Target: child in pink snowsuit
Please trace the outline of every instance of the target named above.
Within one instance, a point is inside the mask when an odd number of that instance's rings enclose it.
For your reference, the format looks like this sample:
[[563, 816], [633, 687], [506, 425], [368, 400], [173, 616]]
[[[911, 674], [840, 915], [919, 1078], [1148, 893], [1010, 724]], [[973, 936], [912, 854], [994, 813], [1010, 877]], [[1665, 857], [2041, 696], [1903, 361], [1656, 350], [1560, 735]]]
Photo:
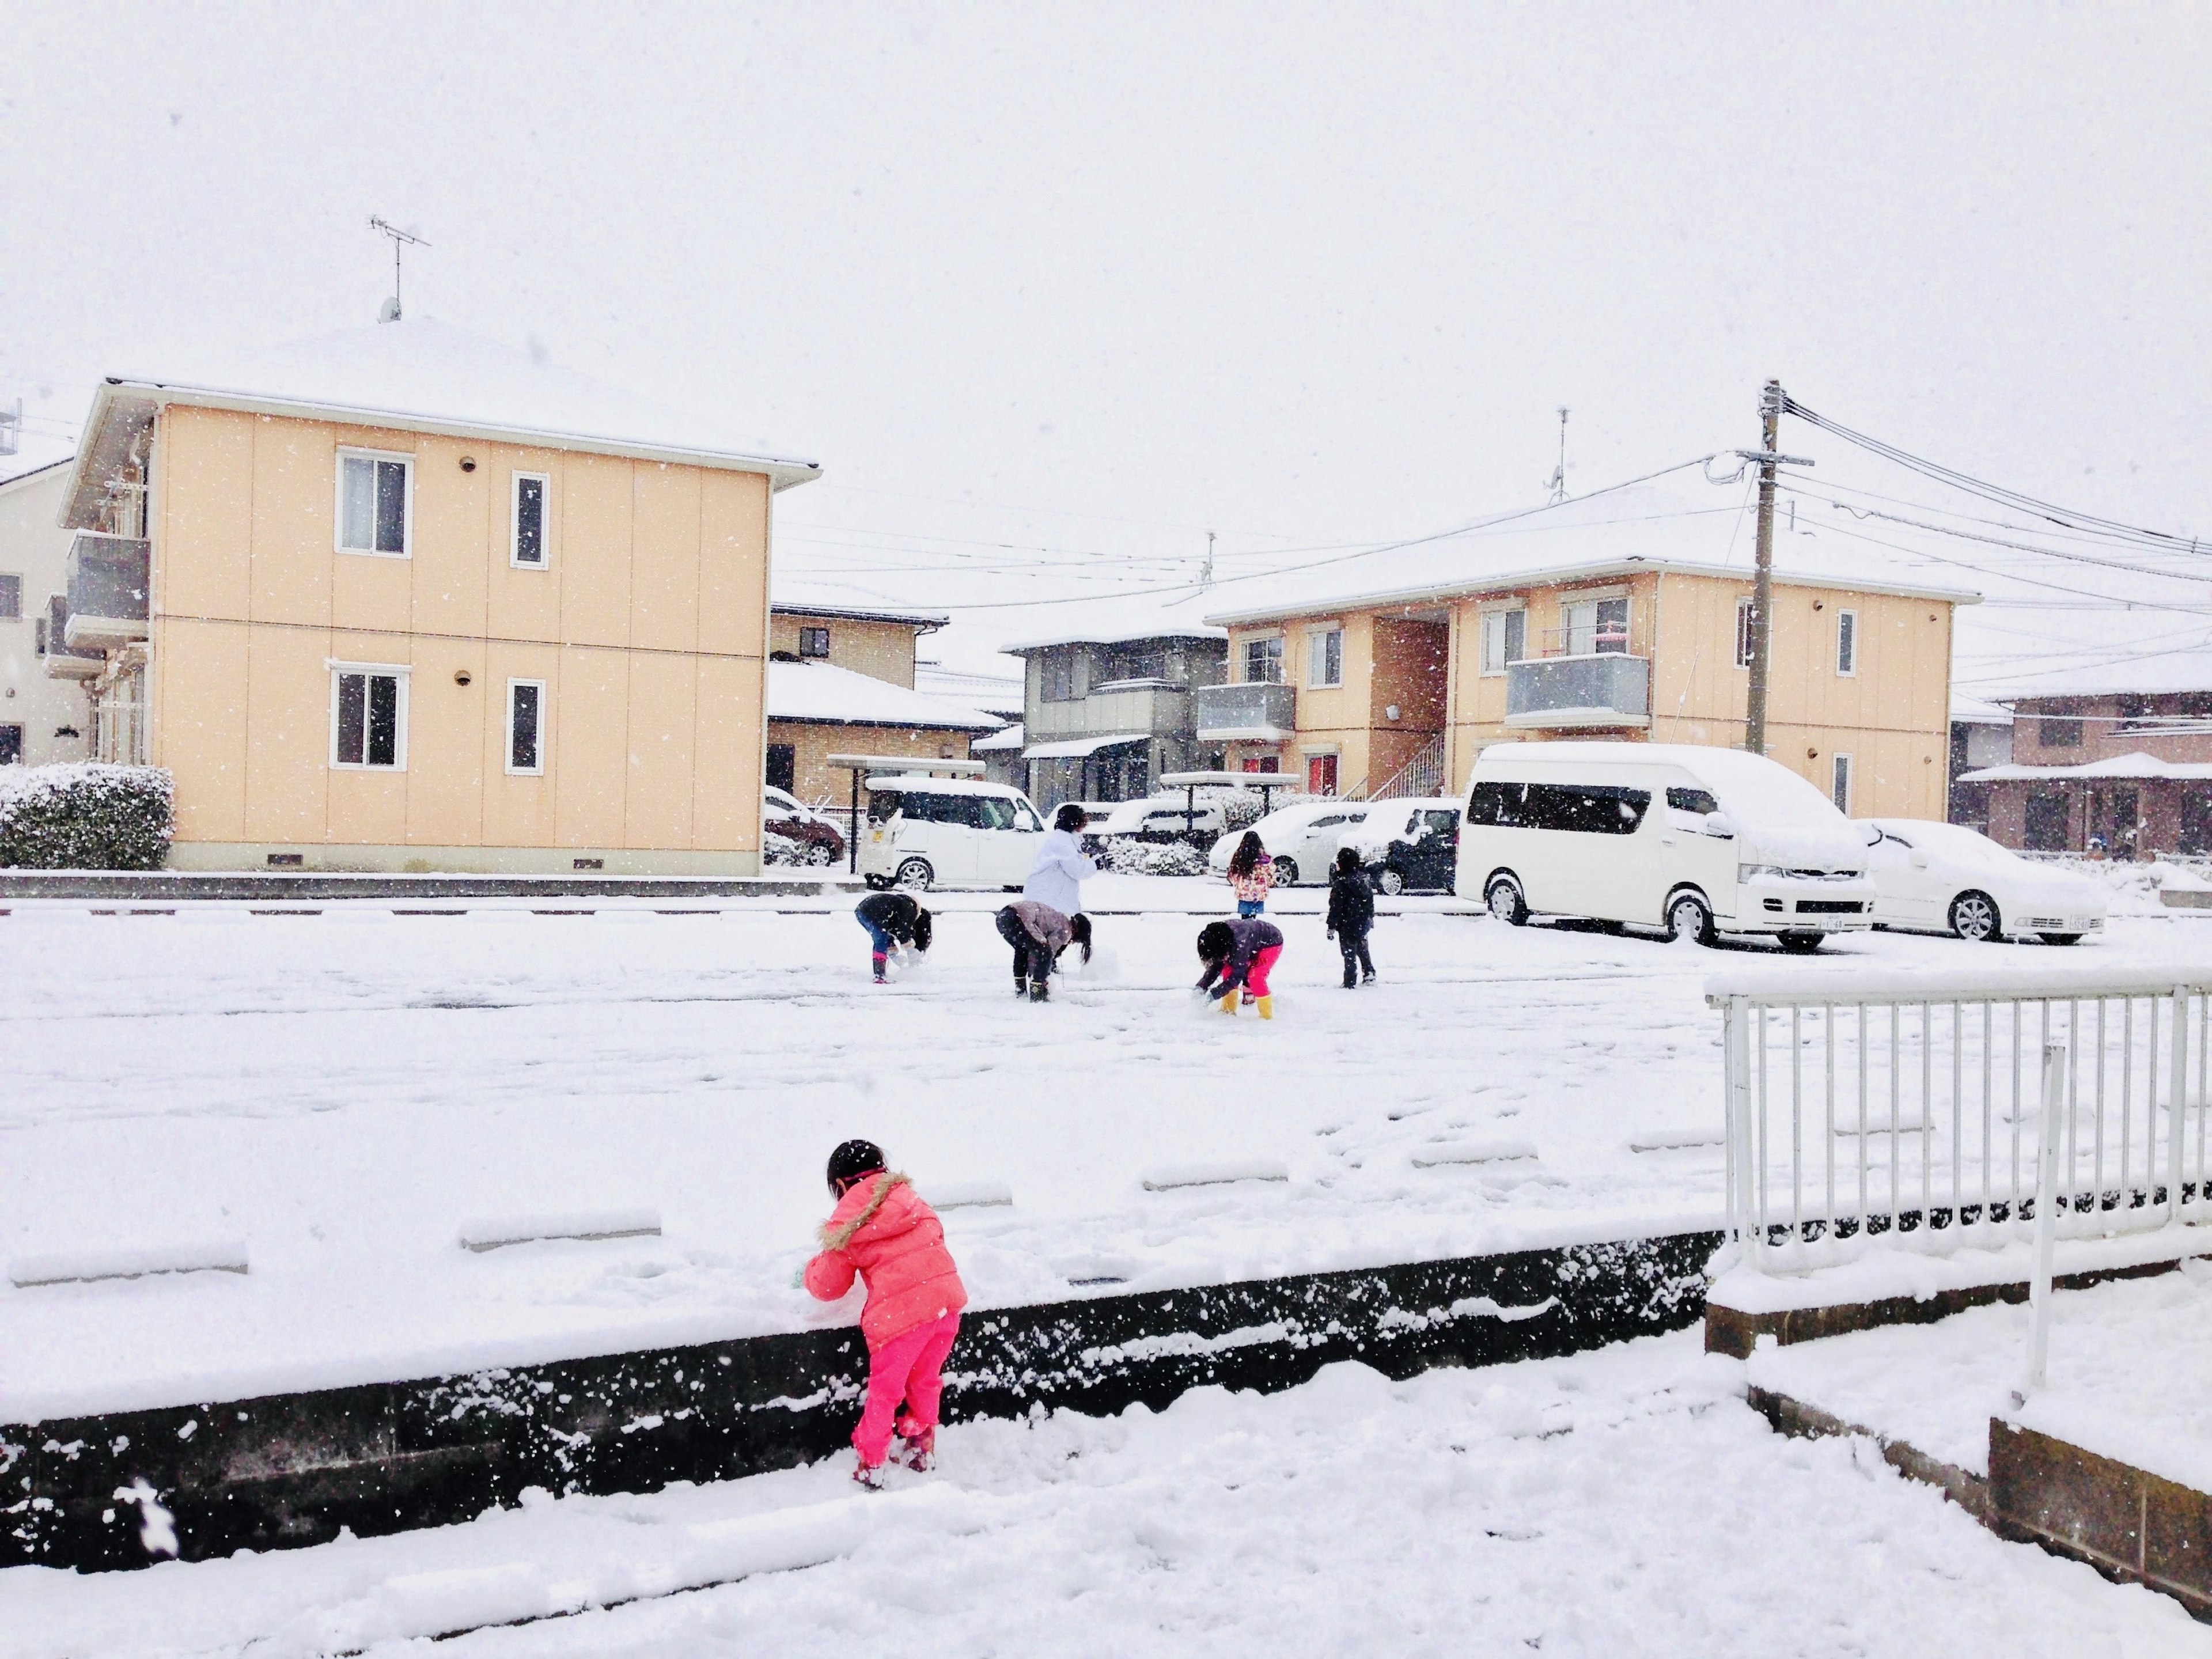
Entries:
[[854, 1478], [866, 1486], [878, 1487], [893, 1432], [902, 1443], [901, 1461], [912, 1469], [933, 1467], [934, 1435], [942, 1388], [941, 1368], [955, 1340], [967, 1295], [945, 1243], [941, 1224], [904, 1175], [885, 1171], [884, 1154], [870, 1142], [857, 1139], [840, 1146], [829, 1161], [829, 1183], [837, 1206], [819, 1234], [823, 1249], [807, 1264], [804, 1283], [816, 1298], [831, 1302], [846, 1295], [858, 1274], [868, 1290], [860, 1322], [870, 1355], [870, 1374], [863, 1413], [852, 1437], [859, 1461]]

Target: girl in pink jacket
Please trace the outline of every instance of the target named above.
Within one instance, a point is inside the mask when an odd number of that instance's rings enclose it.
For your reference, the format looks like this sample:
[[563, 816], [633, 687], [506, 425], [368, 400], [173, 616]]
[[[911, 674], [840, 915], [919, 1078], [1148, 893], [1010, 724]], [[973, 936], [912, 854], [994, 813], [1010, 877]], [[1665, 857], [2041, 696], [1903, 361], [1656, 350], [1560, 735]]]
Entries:
[[884, 1153], [871, 1142], [855, 1139], [842, 1144], [829, 1159], [828, 1181], [836, 1207], [819, 1232], [823, 1249], [805, 1268], [805, 1285], [817, 1300], [835, 1301], [848, 1294], [857, 1273], [867, 1285], [860, 1326], [870, 1353], [870, 1373], [863, 1413], [852, 1437], [859, 1461], [853, 1477], [864, 1486], [878, 1489], [894, 1432], [901, 1443], [899, 1461], [918, 1472], [934, 1467], [934, 1435], [942, 1389], [941, 1369], [954, 1341], [967, 1297], [937, 1217], [903, 1175], [886, 1171]]

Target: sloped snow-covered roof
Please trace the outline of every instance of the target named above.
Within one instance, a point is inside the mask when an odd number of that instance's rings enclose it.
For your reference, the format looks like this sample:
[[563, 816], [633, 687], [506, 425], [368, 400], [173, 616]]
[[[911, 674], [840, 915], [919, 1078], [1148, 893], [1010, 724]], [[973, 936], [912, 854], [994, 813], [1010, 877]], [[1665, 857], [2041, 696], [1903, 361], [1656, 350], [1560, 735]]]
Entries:
[[773, 720], [961, 730], [975, 732], [996, 732], [1004, 723], [990, 714], [826, 663], [771, 661], [768, 666], [767, 718]]
[[[2009, 704], [2045, 698], [2124, 695], [2158, 695], [2212, 690], [2212, 647], [2203, 636], [2179, 643], [2172, 642], [2170, 628], [2147, 629], [2154, 636], [2130, 650], [2125, 646], [2102, 647], [2085, 641], [2075, 653], [2087, 659], [2069, 664], [2062, 654], [2046, 652], [2042, 665], [2027, 659], [2004, 670], [2005, 678], [1993, 684], [1977, 687], [1982, 695]], [[2051, 654], [2061, 654], [2059, 662], [2049, 664]], [[2162, 644], [2156, 635], [2166, 635]]]
[[76, 494], [104, 479], [123, 458], [114, 435], [118, 426], [134, 430], [166, 402], [313, 416], [392, 428], [538, 441], [557, 447], [765, 473], [778, 490], [819, 476], [819, 465], [732, 429], [723, 420], [672, 410], [607, 382], [555, 365], [538, 349], [520, 349], [428, 319], [408, 319], [344, 331], [295, 344], [180, 363], [165, 373], [109, 376], [98, 387], [79, 451]]
[[1949, 719], [1954, 723], [2000, 726], [2011, 726], [2015, 722], [2013, 712], [2002, 705], [1954, 690], [1951, 696]]
[[15, 453], [0, 454], [0, 488], [67, 464], [73, 457], [74, 447], [58, 440], [23, 434]]
[[997, 732], [972, 741], [969, 745], [970, 754], [1013, 752], [1019, 751], [1024, 744], [1024, 726], [1017, 721]]
[[[1216, 584], [1205, 615], [1212, 623], [1231, 625], [1355, 607], [1423, 606], [1459, 596], [1582, 577], [1595, 580], [1656, 569], [1751, 580], [1755, 540], [1740, 489], [1700, 496], [1638, 485], [1512, 514], [1408, 544], [1337, 554], [1283, 571], [1231, 578]], [[1861, 554], [1808, 556], [1778, 535], [1775, 562], [1776, 581], [1975, 603], [1980, 596], [1967, 590], [1930, 585], [1899, 562]]]
[[995, 714], [1008, 720], [1018, 720], [1024, 712], [1025, 688], [1022, 676], [984, 673], [953, 668], [941, 663], [921, 660], [915, 665], [915, 687], [929, 694]]
[[2202, 780], [2212, 778], [2212, 763], [2182, 763], [2167, 761], [2142, 751], [2072, 765], [2006, 764], [1961, 774], [1958, 781], [1984, 782], [2069, 779], [2140, 779]]
[[1072, 599], [1042, 615], [1035, 630], [1000, 647], [1008, 654], [1070, 644], [1121, 644], [1156, 638], [1226, 640], [1226, 629], [1206, 619], [1205, 613], [1214, 605], [1213, 590], [1196, 592], [1182, 589], [1164, 595], [1121, 595], [1097, 599]]

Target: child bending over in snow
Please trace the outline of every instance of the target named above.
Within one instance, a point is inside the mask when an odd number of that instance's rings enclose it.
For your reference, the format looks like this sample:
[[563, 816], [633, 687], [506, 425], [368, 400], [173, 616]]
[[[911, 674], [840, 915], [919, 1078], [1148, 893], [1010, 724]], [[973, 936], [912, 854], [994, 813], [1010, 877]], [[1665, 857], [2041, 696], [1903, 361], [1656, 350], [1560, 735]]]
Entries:
[[866, 1488], [879, 1488], [893, 1433], [900, 1441], [900, 1462], [918, 1472], [933, 1468], [943, 1365], [954, 1341], [967, 1296], [944, 1240], [942, 1224], [902, 1174], [886, 1172], [882, 1151], [867, 1140], [854, 1139], [837, 1146], [828, 1164], [828, 1182], [836, 1206], [819, 1233], [823, 1249], [805, 1268], [805, 1286], [817, 1300], [836, 1301], [848, 1292], [857, 1273], [867, 1287], [860, 1323], [871, 1360], [864, 1410], [852, 1437], [858, 1460], [853, 1478]]
[[1364, 983], [1373, 984], [1377, 975], [1367, 947], [1375, 913], [1373, 890], [1356, 849], [1348, 847], [1340, 849], [1331, 879], [1326, 921], [1328, 936], [1337, 942], [1343, 958], [1343, 988], [1356, 988], [1355, 968], [1362, 971]]
[[910, 947], [919, 953], [928, 951], [933, 938], [933, 917], [908, 893], [888, 891], [871, 894], [857, 904], [854, 915], [871, 937], [874, 983], [886, 983], [887, 958], [894, 945]]
[[998, 932], [1013, 949], [1014, 988], [1018, 995], [1028, 995], [1033, 1001], [1048, 1000], [1048, 981], [1061, 952], [1072, 944], [1080, 946], [1086, 965], [1092, 957], [1092, 932], [1090, 919], [1080, 913], [1071, 917], [1048, 905], [1025, 898], [1001, 908], [995, 916]]
[[1285, 942], [1280, 930], [1261, 918], [1240, 918], [1231, 921], [1214, 921], [1202, 927], [1197, 938], [1197, 951], [1206, 969], [1195, 988], [1218, 999], [1223, 1012], [1233, 1016], [1237, 1010], [1240, 989], [1255, 1003], [1261, 1019], [1272, 1019], [1273, 1009], [1268, 975]]

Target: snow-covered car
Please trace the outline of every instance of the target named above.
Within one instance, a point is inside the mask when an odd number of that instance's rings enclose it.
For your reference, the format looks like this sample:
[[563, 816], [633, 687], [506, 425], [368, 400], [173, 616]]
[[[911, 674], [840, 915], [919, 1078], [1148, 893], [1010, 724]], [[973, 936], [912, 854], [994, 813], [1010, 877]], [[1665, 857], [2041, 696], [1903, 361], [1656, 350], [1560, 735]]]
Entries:
[[1000, 784], [903, 774], [870, 775], [865, 781], [870, 798], [858, 859], [859, 871], [871, 887], [899, 886], [919, 890], [936, 887], [1019, 888], [1029, 876], [1045, 827], [1024, 792]]
[[829, 862], [834, 863], [846, 856], [844, 833], [830, 818], [804, 805], [788, 792], [770, 785], [763, 790], [763, 830], [781, 836], [805, 846], [826, 849]]
[[1365, 823], [1344, 836], [1344, 844], [1355, 846], [1376, 890], [1390, 895], [1408, 891], [1451, 892], [1455, 889], [1457, 843], [1465, 806], [1455, 798], [1407, 798], [1371, 803]]
[[1149, 842], [1163, 842], [1205, 837], [1200, 844], [1207, 846], [1226, 829], [1223, 809], [1217, 804], [1188, 801], [1181, 791], [1170, 795], [1155, 795], [1116, 804], [1103, 818], [1092, 820], [1087, 833], [1100, 839], [1128, 838]]
[[1875, 888], [1866, 875], [1867, 839], [1814, 785], [1773, 761], [1735, 750], [1657, 744], [1568, 741], [1497, 744], [1477, 757], [1460, 843], [1457, 892], [1482, 895], [1492, 915], [1518, 926], [1541, 913], [1664, 928], [1674, 937], [1710, 943], [1720, 933], [1773, 936], [1789, 951], [1814, 951], [1828, 934], [1870, 928]]
[[2106, 895], [2095, 883], [2078, 875], [2035, 864], [1966, 827], [1933, 821], [1871, 818], [1858, 821], [1869, 834], [1870, 873], [1876, 890], [1875, 925], [1889, 928], [1948, 932], [1963, 939], [2000, 942], [2007, 936], [2034, 936], [2053, 945], [2072, 945], [2105, 926], [2108, 908]]
[[[1273, 884], [1279, 886], [1325, 884], [1346, 830], [1366, 821], [1370, 804], [1327, 798], [1299, 802], [1269, 813], [1252, 825], [1273, 864]], [[1208, 856], [1209, 867], [1215, 874], [1225, 876], [1231, 856], [1244, 831], [1233, 830], [1216, 841]]]

